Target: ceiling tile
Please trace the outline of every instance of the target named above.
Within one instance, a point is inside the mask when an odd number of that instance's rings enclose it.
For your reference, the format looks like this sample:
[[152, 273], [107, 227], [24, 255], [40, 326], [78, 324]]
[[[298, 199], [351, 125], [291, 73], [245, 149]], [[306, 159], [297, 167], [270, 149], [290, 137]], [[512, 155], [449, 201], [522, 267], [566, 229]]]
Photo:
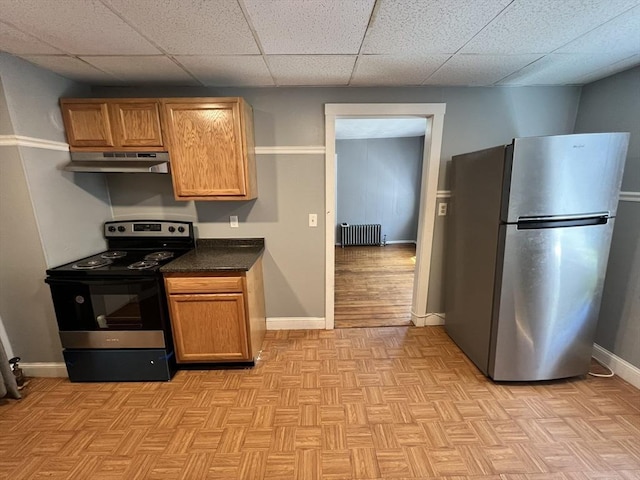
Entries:
[[494, 84], [513, 72], [517, 71], [540, 57], [540, 55], [456, 55], [448, 61], [423, 84], [428, 85], [453, 85], [486, 86]]
[[549, 53], [636, 5], [638, 0], [538, 0], [534, 1], [515, 1], [506, 10], [463, 48], [460, 53], [506, 54]]
[[640, 64], [640, 54], [636, 54], [622, 60], [591, 72], [583, 76], [579, 80], [579, 84], [586, 84], [615, 74]]
[[68, 56], [44, 55], [24, 55], [22, 58], [39, 66], [59, 74], [65, 77], [78, 81], [104, 85], [109, 84], [119, 83], [117, 79], [74, 57]]
[[267, 61], [276, 81], [277, 85], [303, 85], [307, 86], [330, 85], [347, 85], [355, 63], [356, 56], [290, 55], [267, 56]]
[[451, 55], [427, 55], [419, 57], [412, 57], [385, 55], [364, 55], [358, 59], [355, 71], [350, 83], [352, 85], [364, 86], [383, 85], [420, 85], [448, 59]]
[[631, 53], [640, 53], [640, 6], [639, 6], [607, 22], [557, 50], [553, 53], [584, 53], [617, 52], [627, 51]]
[[206, 86], [273, 86], [274, 82], [261, 55], [253, 56], [175, 56], [174, 58]]
[[260, 53], [251, 31], [237, 0], [217, 0], [213, 1], [193, 0], [103, 0], [148, 38], [169, 54], [215, 55], [226, 54], [256, 54]]
[[15, 54], [62, 54], [63, 52], [45, 43], [30, 35], [1, 22], [0, 23], [0, 50]]
[[375, 0], [302, 0], [245, 0], [244, 3], [254, 28], [259, 38], [265, 54], [358, 54]]
[[67, 53], [80, 55], [107, 54], [111, 55], [128, 54], [156, 54], [160, 52], [133, 29], [97, 0], [62, 0], [52, 1], [30, 0], [0, 0], [0, 10], [3, 20], [55, 47]]
[[198, 85], [197, 81], [170, 59], [164, 56], [83, 56], [81, 59], [123, 81], [134, 83], [148, 83], [159, 84], [163, 83], [181, 85]]
[[412, 1], [400, 0], [381, 0], [363, 45], [363, 52], [369, 54], [401, 53], [405, 55], [432, 53], [454, 53], [509, 4], [512, 0], [416, 0]]
[[614, 55], [610, 53], [603, 54], [554, 54], [548, 55], [499, 82], [502, 85], [551, 85], [574, 84], [582, 84], [582, 78], [598, 70], [607, 68], [626, 58], [628, 54]]

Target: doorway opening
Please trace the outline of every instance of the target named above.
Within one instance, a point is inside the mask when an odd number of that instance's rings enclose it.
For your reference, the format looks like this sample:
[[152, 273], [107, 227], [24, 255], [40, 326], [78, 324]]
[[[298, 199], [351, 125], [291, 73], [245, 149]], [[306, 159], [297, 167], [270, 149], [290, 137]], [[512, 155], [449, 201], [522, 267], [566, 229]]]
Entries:
[[426, 117], [336, 119], [336, 230], [334, 328], [405, 326], [411, 324], [411, 306], [415, 268], [418, 219], [424, 144], [427, 124]]
[[431, 254], [435, 219], [436, 199], [445, 104], [325, 104], [325, 200], [326, 204], [325, 303], [325, 328], [333, 329], [335, 325], [335, 265], [336, 251], [336, 123], [336, 119], [389, 118], [411, 118], [420, 117], [426, 119], [426, 130], [424, 143], [418, 221], [415, 268], [411, 306], [411, 321], [414, 325], [423, 326], [427, 315], [427, 303], [431, 265]]

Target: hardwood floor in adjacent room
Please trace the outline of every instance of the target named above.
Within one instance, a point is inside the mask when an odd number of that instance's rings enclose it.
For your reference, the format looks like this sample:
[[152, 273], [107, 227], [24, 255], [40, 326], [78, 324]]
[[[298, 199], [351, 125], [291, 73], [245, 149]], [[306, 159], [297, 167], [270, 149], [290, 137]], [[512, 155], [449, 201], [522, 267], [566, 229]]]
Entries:
[[112, 479], [326, 480], [360, 479], [463, 480], [628, 480], [640, 478], [640, 391], [620, 379], [589, 377], [542, 383], [495, 383], [482, 376], [448, 337], [442, 327], [390, 327], [353, 329], [267, 332], [262, 357], [253, 369], [178, 372], [172, 382], [80, 384], [63, 379], [32, 379], [23, 401], [0, 400], [0, 479]]
[[335, 328], [392, 326], [411, 325], [411, 303], [412, 299], [416, 249], [415, 244], [394, 244], [383, 247], [373, 246], [363, 246], [337, 247], [335, 253]]

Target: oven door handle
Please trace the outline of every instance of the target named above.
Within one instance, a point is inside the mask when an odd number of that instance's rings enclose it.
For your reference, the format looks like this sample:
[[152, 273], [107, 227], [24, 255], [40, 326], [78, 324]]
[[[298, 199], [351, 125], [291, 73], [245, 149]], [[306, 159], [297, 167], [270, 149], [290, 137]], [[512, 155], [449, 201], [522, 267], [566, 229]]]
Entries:
[[122, 278], [110, 280], [94, 279], [85, 278], [81, 279], [60, 279], [49, 277], [45, 278], [45, 282], [51, 285], [70, 285], [74, 284], [104, 286], [120, 286], [132, 284], [139, 285], [142, 283], [155, 282], [155, 278], [148, 278], [138, 277], [134, 279], [130, 278]]

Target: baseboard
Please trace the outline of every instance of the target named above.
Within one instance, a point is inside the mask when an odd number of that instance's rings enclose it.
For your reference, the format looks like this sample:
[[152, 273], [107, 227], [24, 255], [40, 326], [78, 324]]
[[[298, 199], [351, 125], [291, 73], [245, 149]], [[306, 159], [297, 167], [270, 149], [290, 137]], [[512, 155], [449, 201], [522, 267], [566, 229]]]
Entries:
[[427, 313], [426, 317], [424, 319], [425, 323], [423, 324], [426, 326], [433, 326], [444, 325], [445, 323], [445, 314], [443, 313]]
[[29, 363], [21, 362], [19, 365], [26, 377], [61, 377], [66, 378], [68, 375], [65, 363], [61, 362], [37, 362]]
[[428, 313], [425, 315], [418, 315], [412, 312], [411, 313], [411, 318], [413, 325], [420, 327], [427, 326], [435, 326], [444, 325], [445, 319], [444, 321], [445, 315], [444, 313]]
[[608, 367], [617, 375], [631, 384], [640, 389], [640, 369], [597, 344], [593, 344], [593, 357], [601, 363]]
[[[418, 243], [414, 240], [394, 240], [392, 241], [388, 241], [387, 240], [386, 245], [399, 244], [411, 244], [415, 245]], [[341, 243], [335, 243], [336, 248], [337, 247], [342, 247]], [[383, 246], [386, 244], [380, 244], [379, 246]], [[374, 246], [378, 246], [379, 245], [372, 245]], [[351, 246], [353, 245], [348, 245]]]
[[301, 330], [324, 329], [326, 328], [325, 318], [321, 317], [276, 317], [272, 318], [267, 318], [267, 330]]
[[417, 242], [414, 240], [390, 240], [392, 241], [387, 241], [386, 244], [414, 244], [414, 246]]

